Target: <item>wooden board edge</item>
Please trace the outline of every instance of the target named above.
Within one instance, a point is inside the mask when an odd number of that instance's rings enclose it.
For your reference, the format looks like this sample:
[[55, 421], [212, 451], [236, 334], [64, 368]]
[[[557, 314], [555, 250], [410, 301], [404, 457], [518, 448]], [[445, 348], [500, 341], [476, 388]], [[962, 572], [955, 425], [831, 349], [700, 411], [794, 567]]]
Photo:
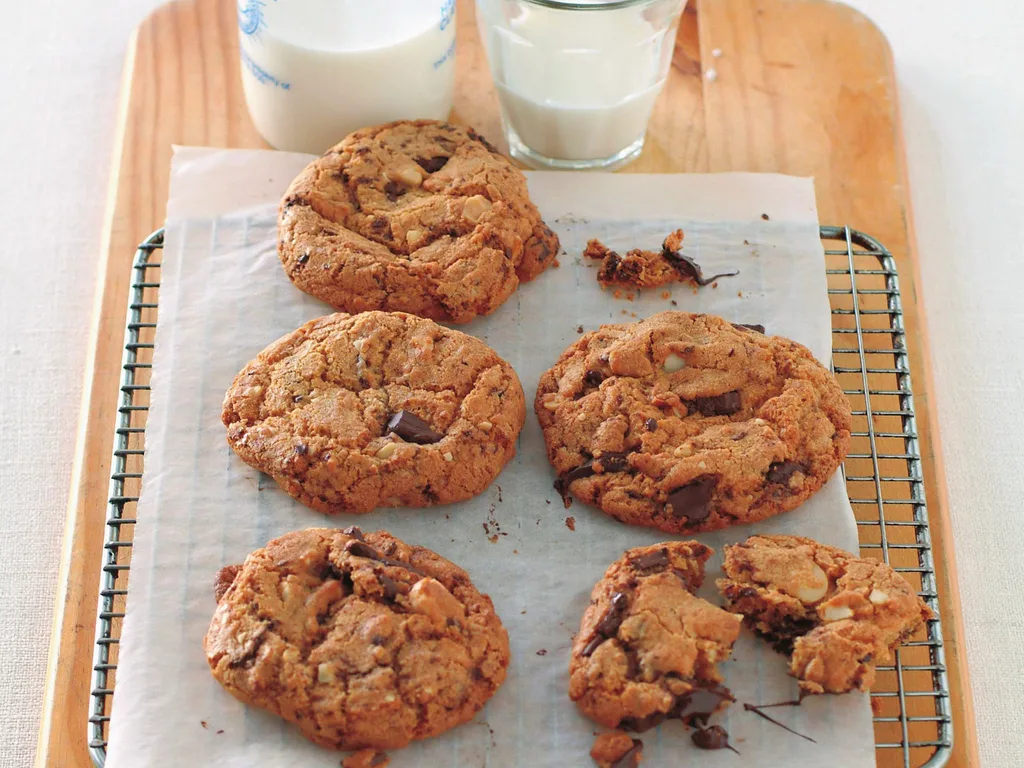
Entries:
[[[929, 524], [942, 530], [940, 550], [933, 559], [942, 565], [936, 569], [936, 580], [952, 609], [939, 616], [943, 624], [947, 674], [959, 687], [958, 691], [951, 691], [951, 695], [957, 694], [962, 723], [955, 718], [956, 707], [950, 702], [954, 715], [954, 739], [952, 755], [962, 754], [964, 766], [981, 766], [979, 743], [969, 665], [964, 645], [965, 625], [957, 568], [946, 471], [937, 408], [934, 404], [935, 382], [930, 334], [922, 312], [916, 311], [919, 366], [924, 375], [924, 388], [931, 400], [925, 414], [925, 423], [932, 451], [930, 456], [924, 457], [933, 472], [933, 491], [937, 491], [938, 498], [928, 498]], [[913, 204], [909, 191], [909, 171], [904, 140], [902, 134], [898, 143], [898, 161], [904, 186], [908, 191], [905, 210], [908, 252], [913, 284], [917, 295], [916, 308], [925, 306], [920, 257], [918, 252]], [[897, 89], [895, 108], [902, 126], [901, 107]]]
[[[115, 213], [118, 203], [120, 175], [125, 146], [133, 75], [135, 67], [139, 30], [138, 26], [130, 36], [124, 61], [116, 120], [117, 124], [108, 182], [92, 316], [90, 325], [81, 399], [64, 532], [55, 595], [55, 604], [45, 677], [44, 697], [34, 765], [38, 768], [55, 764], [55, 754], [61, 747], [64, 735], [54, 730], [56, 709], [67, 707], [57, 694], [70, 691], [74, 682], [69, 679], [61, 683], [61, 677], [70, 678], [74, 669], [74, 659], [84, 652], [76, 646], [73, 635], [64, 633], [84, 612], [92, 618], [91, 627], [95, 628], [96, 604], [83, 605], [82, 601], [94, 587], [98, 596], [98, 573], [95, 586], [75, 579], [76, 575], [90, 572], [89, 562], [94, 560], [98, 570], [100, 553], [80, 550], [79, 530], [92, 522], [82, 504], [84, 493], [84, 462], [93, 435], [97, 430], [110, 432], [114, 425], [95, 423], [91, 413], [97, 385], [96, 359], [106, 318], [104, 311], [107, 298], [107, 272], [110, 267]], [[86, 749], [88, 736], [86, 716], [89, 701], [83, 702], [82, 747]], [[91, 659], [93, 649], [90, 643], [87, 656]]]

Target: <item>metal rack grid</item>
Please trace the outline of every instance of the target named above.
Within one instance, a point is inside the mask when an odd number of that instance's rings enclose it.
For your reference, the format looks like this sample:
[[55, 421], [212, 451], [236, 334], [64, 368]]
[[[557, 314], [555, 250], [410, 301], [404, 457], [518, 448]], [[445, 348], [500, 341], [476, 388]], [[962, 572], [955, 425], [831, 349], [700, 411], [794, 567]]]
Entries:
[[[851, 449], [844, 466], [849, 495], [856, 516], [862, 555], [883, 559], [910, 580], [937, 616], [898, 650], [893, 665], [880, 666], [872, 696], [876, 749], [880, 765], [937, 768], [946, 764], [952, 747], [952, 724], [936, 583], [897, 270], [893, 257], [877, 240], [847, 227], [822, 227], [833, 328], [833, 369], [852, 405], [854, 420]], [[163, 248], [163, 230], [158, 230], [139, 245], [133, 264], [107, 514], [88, 727], [88, 746], [95, 765], [104, 765], [121, 627], [127, 594], [133, 532], [143, 469], [144, 437], [158, 304], [160, 262], [154, 255]]]

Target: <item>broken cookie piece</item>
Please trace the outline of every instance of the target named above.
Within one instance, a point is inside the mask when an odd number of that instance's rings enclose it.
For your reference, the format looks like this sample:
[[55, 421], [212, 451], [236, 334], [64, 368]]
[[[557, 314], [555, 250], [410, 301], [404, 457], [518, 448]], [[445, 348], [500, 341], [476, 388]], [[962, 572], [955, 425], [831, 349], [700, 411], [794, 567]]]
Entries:
[[706, 724], [710, 715], [733, 700], [715, 665], [728, 658], [739, 631], [740, 617], [727, 612], [694, 595], [704, 578], [704, 564], [713, 551], [696, 541], [670, 542], [632, 549], [611, 565], [594, 589], [572, 649], [569, 694], [585, 715], [603, 726], [643, 732], [667, 719], [676, 718], [689, 725]]
[[370, 749], [364, 749], [356, 752], [343, 759], [341, 763], [341, 768], [387, 768], [391, 760], [386, 753], [380, 752]]
[[734, 276], [738, 274], [736, 270], [705, 277], [700, 267], [695, 261], [680, 252], [684, 234], [682, 230], [676, 230], [664, 240], [661, 251], [656, 252], [633, 249], [622, 255], [609, 249], [597, 239], [589, 240], [583, 253], [584, 257], [603, 261], [598, 273], [598, 281], [604, 286], [617, 285], [645, 288], [661, 286], [671, 282], [687, 282], [700, 286], [705, 286], [722, 277]]
[[409, 545], [383, 531], [365, 533], [353, 526], [343, 531], [323, 528], [290, 532], [249, 555], [243, 565], [233, 568], [230, 585], [222, 591], [203, 645], [213, 675], [224, 688], [243, 703], [263, 708], [295, 724], [312, 741], [329, 749], [377, 751], [349, 756], [344, 765], [380, 767], [387, 761], [379, 750], [405, 747], [411, 740], [435, 736], [474, 717], [504, 681], [510, 654], [508, 636], [489, 599], [474, 587], [467, 572], [426, 548]]
[[804, 537], [778, 535], [753, 536], [742, 543], [725, 547], [724, 577], [716, 583], [733, 611], [744, 616], [748, 624], [783, 652], [791, 654], [790, 674], [798, 680], [801, 690], [809, 694], [834, 693], [870, 689], [875, 677], [875, 665], [891, 661], [893, 651], [934, 615], [906, 580], [885, 563], [862, 558]]
[[620, 729], [598, 735], [595, 740], [590, 752], [590, 756], [600, 768], [636, 768], [643, 759], [643, 742], [638, 739], [633, 739]]

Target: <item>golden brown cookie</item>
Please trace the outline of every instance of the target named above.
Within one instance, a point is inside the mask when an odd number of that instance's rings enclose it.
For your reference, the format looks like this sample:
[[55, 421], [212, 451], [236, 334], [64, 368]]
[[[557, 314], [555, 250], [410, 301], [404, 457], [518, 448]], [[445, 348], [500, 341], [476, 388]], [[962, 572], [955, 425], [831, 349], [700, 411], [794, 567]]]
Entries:
[[286, 534], [249, 555], [220, 599], [203, 644], [213, 675], [229, 692], [244, 703], [264, 708], [297, 725], [304, 735], [321, 746], [344, 750], [400, 748], [414, 739], [433, 737], [473, 717], [504, 681], [509, 660], [509, 640], [488, 596], [479, 594], [464, 570], [423, 547], [411, 546], [383, 531], [364, 534], [355, 527], [344, 530], [310, 529]]
[[749, 625], [772, 641], [778, 649], [791, 654], [790, 674], [798, 679], [800, 688], [807, 693], [842, 693], [854, 689], [869, 690], [875, 678], [875, 664], [891, 661], [893, 651], [933, 614], [904, 578], [884, 563], [859, 557], [803, 537], [779, 535], [752, 536], [743, 543], [725, 547], [724, 578], [716, 582], [734, 612], [744, 615]]
[[472, 129], [433, 121], [399, 121], [356, 131], [305, 168], [287, 189], [278, 214], [279, 254], [287, 274], [299, 288], [343, 311], [392, 310], [461, 323], [492, 312], [522, 283], [531, 280], [555, 261], [559, 239], [544, 223], [529, 197], [525, 176]]
[[270, 345], [237, 375], [225, 397], [222, 416], [230, 445], [243, 460], [274, 478], [287, 493], [314, 509], [327, 513], [365, 513], [382, 506], [427, 506], [464, 500], [482, 492], [515, 454], [515, 443], [525, 418], [525, 398], [513, 368], [477, 338], [404, 313], [367, 312], [357, 315], [335, 314], [314, 320]]
[[674, 532], [706, 531], [758, 520], [795, 508], [823, 486], [845, 457], [850, 438], [850, 405], [837, 382], [804, 346], [790, 340], [757, 332], [757, 326], [739, 326], [712, 315], [664, 312], [633, 324], [604, 326], [579, 338], [541, 378], [534, 403], [560, 489], [624, 522]]
[[740, 618], [692, 594], [704, 580], [704, 564], [713, 551], [696, 541], [670, 542], [631, 549], [612, 565], [594, 588], [572, 648], [569, 693], [584, 714], [605, 727], [644, 731], [668, 718], [678, 718], [689, 724], [702, 723], [731, 698], [715, 665], [728, 657], [739, 632]]

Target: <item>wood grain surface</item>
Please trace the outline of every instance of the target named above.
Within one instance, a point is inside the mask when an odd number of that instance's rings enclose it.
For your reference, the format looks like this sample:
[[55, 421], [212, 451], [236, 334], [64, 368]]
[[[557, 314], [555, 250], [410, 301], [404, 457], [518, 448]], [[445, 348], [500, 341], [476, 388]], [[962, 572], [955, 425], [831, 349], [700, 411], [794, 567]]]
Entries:
[[[814, 176], [821, 222], [861, 228], [888, 246], [898, 263], [938, 581], [955, 732], [951, 767], [978, 766], [976, 735], [967, 672], [947, 499], [932, 391], [930, 357], [920, 310], [918, 256], [915, 251], [891, 52], [881, 33], [854, 9], [822, 0], [699, 0], [682, 18], [670, 78], [656, 106], [643, 155], [623, 172], [761, 171]], [[239, 79], [235, 3], [231, 0], [179, 0], [157, 10], [136, 31], [127, 54], [118, 140], [112, 166], [108, 214], [79, 428], [37, 760], [37, 766], [80, 768], [90, 765], [86, 728], [102, 545], [131, 260], [137, 243], [163, 223], [172, 144], [236, 147], [265, 147], [247, 116]], [[502, 147], [497, 100], [477, 33], [473, 0], [459, 0], [456, 121], [470, 123]], [[879, 750], [879, 766], [903, 765], [899, 750]], [[901, 738], [884, 724], [875, 733], [882, 740]], [[915, 766], [926, 760], [928, 749], [915, 750]], [[921, 701], [909, 701], [908, 711], [919, 712]], [[710, 65], [717, 71], [714, 80], [703, 75]]]

